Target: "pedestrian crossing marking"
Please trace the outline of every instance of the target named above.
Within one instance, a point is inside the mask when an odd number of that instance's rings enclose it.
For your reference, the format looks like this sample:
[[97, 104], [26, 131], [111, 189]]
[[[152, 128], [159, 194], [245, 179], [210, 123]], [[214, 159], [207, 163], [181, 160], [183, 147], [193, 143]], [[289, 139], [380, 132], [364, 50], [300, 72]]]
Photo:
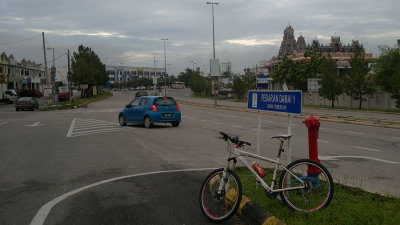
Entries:
[[[117, 123], [99, 120], [92, 119], [88, 119], [74, 118], [72, 121], [67, 134], [66, 137], [75, 137], [94, 134], [107, 132], [111, 132], [124, 130], [128, 129], [126, 127], [122, 127]], [[134, 129], [136, 128], [131, 128]]]

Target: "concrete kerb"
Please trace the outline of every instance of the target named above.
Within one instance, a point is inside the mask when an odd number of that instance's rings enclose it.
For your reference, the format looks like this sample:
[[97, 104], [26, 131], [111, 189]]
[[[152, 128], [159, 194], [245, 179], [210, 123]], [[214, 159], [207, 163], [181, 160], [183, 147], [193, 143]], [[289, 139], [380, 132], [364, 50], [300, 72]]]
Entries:
[[[242, 194], [242, 198], [238, 208], [237, 213], [243, 221], [249, 224], [258, 225], [285, 225], [281, 221], [263, 208], [259, 206], [248, 198]], [[229, 189], [225, 196], [224, 204], [227, 206], [232, 207], [235, 202], [237, 194], [237, 191], [233, 189]], [[208, 189], [212, 193], [219, 185], [220, 177], [215, 177], [210, 180]]]
[[[329, 118], [325, 115], [321, 115], [317, 113], [312, 114], [317, 117], [321, 121], [335, 122], [351, 124], [362, 125], [379, 127], [388, 128], [400, 129], [400, 124], [392, 124], [376, 123], [369, 121], [362, 121], [358, 120], [334, 117]], [[228, 110], [232, 110], [246, 112], [256, 113], [259, 111], [254, 110], [250, 110], [244, 107], [232, 106], [217, 105], [217, 106], [210, 104], [208, 104], [193, 102], [185, 100], [179, 100], [178, 98], [178, 102], [185, 104], [193, 105], [197, 106], [213, 108]], [[279, 113], [269, 112], [265, 111], [261, 111], [262, 114], [280, 116], [286, 116], [285, 114]], [[308, 117], [308, 113], [303, 115], [295, 115], [294, 118], [299, 118], [304, 119]]]
[[[242, 199], [241, 202], [239, 206], [238, 213], [242, 220], [249, 224], [258, 225], [284, 225], [284, 223], [270, 213], [268, 212], [263, 208], [259, 206], [246, 197], [247, 196], [242, 195]], [[234, 189], [230, 189], [227, 194], [225, 204], [233, 204], [235, 196], [236, 196], [236, 192]]]

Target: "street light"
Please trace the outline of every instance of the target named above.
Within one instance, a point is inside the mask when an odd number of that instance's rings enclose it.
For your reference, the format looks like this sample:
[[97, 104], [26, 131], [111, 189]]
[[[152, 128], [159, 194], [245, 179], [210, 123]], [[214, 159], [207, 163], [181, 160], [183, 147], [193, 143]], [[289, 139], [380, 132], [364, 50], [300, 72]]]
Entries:
[[[154, 75], [155, 77], [156, 73], [155, 65], [157, 61], [156, 62], [156, 57], [157, 53], [152, 53], [154, 57], [154, 68], [153, 66], [154, 71]], [[149, 75], [150, 77], [150, 71], [148, 74], [148, 81], [147, 90], [149, 90], [149, 84], [150, 80]]]
[[167, 89], [166, 81], [167, 77], [166, 79], [167, 74], [166, 67], [167, 63], [166, 65], [166, 40], [169, 40], [166, 38], [161, 38], [162, 41], [164, 41], [164, 54], [165, 60], [164, 75], [164, 82], [165, 80], [164, 85], [165, 85], [164, 88], [164, 96], [166, 96], [166, 87]]
[[[213, 58], [215, 62], [215, 36], [214, 19], [214, 7], [212, 6], [217, 5], [220, 3], [214, 2], [207, 2], [207, 4], [211, 4], [212, 8], [212, 15], [213, 31]], [[217, 97], [215, 92], [214, 94], [214, 104], [216, 107], [217, 103]], [[214, 86], [213, 87], [214, 89]]]

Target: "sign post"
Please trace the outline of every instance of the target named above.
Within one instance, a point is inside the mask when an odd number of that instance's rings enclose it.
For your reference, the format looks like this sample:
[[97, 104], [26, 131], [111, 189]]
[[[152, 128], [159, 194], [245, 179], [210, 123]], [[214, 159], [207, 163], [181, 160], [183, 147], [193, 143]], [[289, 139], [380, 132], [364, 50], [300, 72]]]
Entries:
[[[267, 111], [279, 112], [284, 113], [288, 113], [288, 135], [292, 135], [292, 114], [301, 114], [302, 106], [302, 91], [249, 91], [248, 96], [248, 108], [258, 110], [258, 121], [257, 150], [257, 154], [260, 155], [260, 145], [261, 123], [261, 117], [260, 110]], [[288, 147], [289, 151], [288, 156], [288, 163], [292, 162], [291, 161], [291, 152], [290, 137], [288, 143]]]

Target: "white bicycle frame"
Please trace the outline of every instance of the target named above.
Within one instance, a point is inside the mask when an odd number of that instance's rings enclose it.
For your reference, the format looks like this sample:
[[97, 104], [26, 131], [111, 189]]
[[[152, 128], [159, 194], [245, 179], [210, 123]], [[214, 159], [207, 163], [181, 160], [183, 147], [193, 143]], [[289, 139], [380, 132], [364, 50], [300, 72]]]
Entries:
[[[257, 181], [261, 184], [263, 188], [272, 193], [298, 189], [303, 189], [305, 186], [304, 182], [298, 177], [284, 166], [284, 165], [280, 163], [280, 159], [278, 156], [276, 160], [275, 160], [268, 158], [255, 154], [241, 150], [236, 145], [234, 152], [234, 157], [239, 159], [253, 174], [255, 177], [256, 175]], [[253, 168], [249, 162], [244, 157], [248, 157], [275, 164], [275, 166], [272, 181], [270, 186], [263, 180]], [[276, 180], [277, 171], [279, 166], [285, 170], [292, 176], [302, 184], [301, 186], [291, 187], [280, 189], [274, 189], [275, 184]], [[221, 190], [222, 186], [221, 186], [219, 190]], [[229, 167], [229, 163], [228, 165], [227, 169]], [[225, 176], [225, 174], [222, 175]]]

